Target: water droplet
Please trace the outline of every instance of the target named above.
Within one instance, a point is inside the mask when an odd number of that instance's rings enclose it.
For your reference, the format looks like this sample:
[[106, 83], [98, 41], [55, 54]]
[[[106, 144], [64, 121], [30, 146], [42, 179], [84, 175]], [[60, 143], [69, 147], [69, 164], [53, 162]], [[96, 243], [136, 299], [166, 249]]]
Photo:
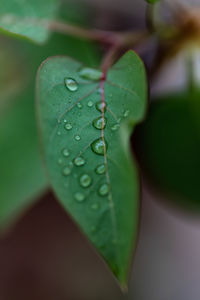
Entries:
[[80, 109], [82, 109], [83, 105], [79, 102], [78, 104], [77, 102], [77, 107]]
[[65, 78], [64, 81], [65, 81], [65, 85], [69, 91], [73, 92], [77, 91], [78, 87], [78, 85], [76, 81], [74, 79], [70, 78]]
[[74, 197], [77, 202], [82, 202], [86, 199], [85, 198], [84, 194], [83, 194], [79, 192], [75, 193]]
[[77, 166], [83, 166], [85, 163], [84, 157], [83, 159], [81, 156], [78, 157], [74, 159], [74, 164]]
[[63, 175], [66, 176], [70, 175], [71, 171], [72, 170], [68, 167], [65, 167], [63, 170]]
[[94, 141], [91, 145], [91, 147], [93, 151], [94, 152], [99, 155], [104, 155], [105, 151], [106, 153], [107, 145], [104, 139], [100, 138], [98, 138], [98, 139]]
[[67, 121], [68, 120], [64, 119], [64, 123], [67, 123]]
[[101, 175], [105, 173], [106, 169], [106, 168], [105, 164], [102, 164], [98, 166], [97, 167], [95, 170], [95, 172], [99, 175]]
[[68, 157], [70, 155], [69, 150], [65, 148], [65, 150], [64, 148], [62, 152], [65, 157]]
[[60, 130], [59, 132], [58, 130], [57, 135], [60, 136], [61, 134]]
[[66, 123], [64, 127], [65, 127], [66, 130], [71, 130], [72, 129], [72, 125], [70, 123]]
[[106, 196], [109, 192], [109, 186], [106, 182], [105, 184], [101, 185], [100, 189], [99, 187], [99, 192], [100, 196]]
[[105, 111], [104, 112], [107, 110], [106, 109], [106, 103], [101, 101], [100, 101], [96, 103], [96, 109], [101, 112]]
[[92, 181], [91, 177], [87, 174], [83, 174], [80, 178], [80, 185], [83, 187], [89, 187], [91, 185]]
[[80, 141], [81, 137], [78, 135], [77, 135], [74, 137], [76, 141]]
[[114, 124], [111, 128], [112, 131], [115, 131], [119, 129], [120, 127], [120, 125], [118, 124]]
[[129, 110], [126, 110], [123, 115], [124, 117], [128, 117], [128, 116], [130, 112]]
[[59, 158], [57, 162], [58, 162], [58, 163], [60, 166], [63, 162], [61, 158]]
[[94, 69], [90, 68], [82, 68], [79, 72], [80, 76], [85, 79], [89, 80], [96, 81], [100, 80], [102, 76], [102, 72], [99, 70]]
[[88, 101], [87, 105], [89, 105], [87, 106], [91, 108], [93, 106], [93, 102], [92, 101]]
[[99, 204], [98, 203], [94, 203], [91, 205], [91, 209], [94, 210], [98, 210], [99, 208]]
[[106, 118], [104, 118], [101, 116], [97, 118], [93, 121], [93, 125], [96, 129], [100, 129], [100, 130], [105, 128], [106, 124]]

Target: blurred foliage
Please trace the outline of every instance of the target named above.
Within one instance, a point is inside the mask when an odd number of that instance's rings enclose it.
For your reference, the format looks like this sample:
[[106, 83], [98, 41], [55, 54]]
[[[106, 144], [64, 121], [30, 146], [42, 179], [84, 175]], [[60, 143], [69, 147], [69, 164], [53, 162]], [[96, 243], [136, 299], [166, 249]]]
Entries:
[[137, 150], [140, 158], [141, 165], [144, 169], [148, 178], [155, 188], [166, 193], [167, 199], [171, 199], [172, 203], [176, 205], [180, 208], [188, 209], [194, 212], [200, 211], [200, 154], [200, 127], [197, 121], [200, 117], [200, 106], [195, 104], [200, 101], [200, 91], [197, 89], [193, 91], [180, 94], [170, 95], [152, 102], [146, 121], [140, 127], [137, 132], [138, 140]]

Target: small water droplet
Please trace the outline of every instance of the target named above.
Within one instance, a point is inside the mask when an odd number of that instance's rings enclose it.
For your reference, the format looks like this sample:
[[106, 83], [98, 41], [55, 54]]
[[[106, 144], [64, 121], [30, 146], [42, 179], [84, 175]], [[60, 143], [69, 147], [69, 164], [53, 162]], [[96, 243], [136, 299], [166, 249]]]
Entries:
[[80, 109], [82, 109], [83, 105], [79, 102], [78, 104], [77, 102], [77, 107]]
[[67, 123], [67, 120], [65, 118], [63, 122], [66, 123]]
[[108, 184], [106, 183], [102, 185], [101, 186], [99, 189], [99, 195], [101, 196], [105, 196], [109, 193], [109, 189], [110, 189]]
[[83, 166], [85, 163], [84, 157], [83, 159], [81, 156], [78, 157], [74, 159], [74, 164], [77, 166]]
[[58, 162], [59, 166], [60, 165], [64, 162], [63, 161], [60, 157], [57, 162]]
[[98, 210], [99, 208], [99, 204], [98, 203], [94, 203], [91, 205], [91, 209], [94, 210]]
[[83, 194], [79, 192], [75, 193], [74, 197], [77, 202], [82, 202], [86, 199], [85, 198], [84, 194]]
[[66, 123], [64, 127], [65, 127], [66, 130], [71, 130], [73, 126], [71, 125], [73, 124], [67, 123]]
[[63, 175], [66, 176], [70, 175], [71, 171], [72, 170], [68, 167], [65, 167], [63, 170]]
[[106, 103], [101, 101], [98, 101], [96, 104], [96, 109], [101, 112], [105, 111], [104, 112], [107, 110], [106, 109]]
[[105, 173], [106, 169], [106, 168], [105, 164], [102, 164], [98, 166], [97, 167], [95, 170], [95, 172], [99, 175], [101, 175]]
[[69, 150], [65, 148], [65, 150], [64, 148], [62, 152], [65, 157], [68, 157], [70, 155]]
[[112, 131], [115, 131], [119, 129], [120, 127], [120, 125], [118, 124], [114, 124], [111, 128]]
[[83, 187], [89, 187], [91, 185], [92, 181], [91, 177], [87, 174], [83, 174], [80, 178], [80, 185]]
[[93, 102], [92, 101], [88, 101], [87, 106], [91, 108], [93, 106]]
[[60, 130], [59, 132], [58, 130], [57, 135], [60, 136], [61, 134]]
[[129, 110], [126, 110], [123, 115], [124, 117], [128, 117], [128, 116], [130, 112]]
[[66, 78], [64, 79], [65, 85], [69, 91], [73, 92], [77, 91], [78, 87], [78, 85], [76, 81], [74, 79], [70, 78]]
[[76, 141], [80, 141], [81, 137], [78, 135], [77, 135], [74, 137]]
[[90, 68], [82, 68], [79, 72], [80, 76], [85, 79], [89, 80], [96, 81], [100, 80], [102, 76], [102, 72], [99, 70], [94, 69]]
[[100, 130], [105, 128], [106, 124], [106, 120], [107, 122], [106, 118], [104, 118], [101, 116], [97, 118], [93, 121], [93, 125], [95, 128]]
[[104, 153], [105, 153], [107, 149], [107, 145], [104, 139], [100, 138], [98, 138], [98, 139], [94, 141], [91, 145], [91, 147], [93, 151], [94, 152], [99, 155], [104, 155]]

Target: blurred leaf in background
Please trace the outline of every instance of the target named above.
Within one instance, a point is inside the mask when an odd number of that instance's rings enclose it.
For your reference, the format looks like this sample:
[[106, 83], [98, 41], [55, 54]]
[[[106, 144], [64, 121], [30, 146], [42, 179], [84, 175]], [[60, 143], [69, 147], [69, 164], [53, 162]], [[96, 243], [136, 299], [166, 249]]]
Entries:
[[170, 95], [152, 102], [148, 116], [146, 121], [142, 124], [138, 130], [138, 153], [140, 160], [142, 166], [146, 172], [148, 178], [158, 190], [164, 191], [173, 204], [178, 205], [178, 207], [190, 210], [194, 212], [200, 211], [200, 134], [200, 126], [197, 125], [200, 118], [200, 107], [194, 104], [199, 103], [200, 97], [200, 92], [197, 88], [196, 91]]
[[[40, 160], [39, 149], [35, 119], [34, 99], [35, 95], [35, 78], [37, 69], [42, 61], [49, 56], [56, 55], [68, 55], [86, 63], [90, 66], [96, 66], [99, 60], [99, 56], [95, 48], [89, 42], [85, 42], [78, 39], [57, 34], [53, 34], [51, 38], [47, 44], [43, 46], [36, 45], [22, 40], [13, 40], [5, 37], [1, 37], [1, 44], [0, 61], [2, 61], [0, 75], [0, 116], [1, 120], [0, 127], [0, 205], [0, 229], [13, 222], [16, 217], [27, 207], [31, 204], [37, 195], [47, 188], [47, 184]], [[78, 18], [74, 11], [71, 19]], [[70, 9], [67, 9], [67, 15], [70, 15]], [[67, 17], [62, 12], [63, 18]]]

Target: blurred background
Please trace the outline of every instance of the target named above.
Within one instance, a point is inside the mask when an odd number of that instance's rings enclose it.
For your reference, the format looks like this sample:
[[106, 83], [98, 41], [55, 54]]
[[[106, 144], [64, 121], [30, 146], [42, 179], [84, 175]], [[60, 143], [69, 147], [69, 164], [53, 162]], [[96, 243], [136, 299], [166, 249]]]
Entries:
[[[150, 104], [150, 115], [145, 124], [138, 128], [132, 137], [132, 147], [137, 159], [141, 177], [141, 216], [138, 243], [134, 256], [128, 295], [123, 295], [114, 279], [94, 250], [59, 204], [47, 186], [39, 160], [39, 149], [35, 125], [34, 104], [34, 80], [38, 66], [47, 57], [53, 55], [68, 55], [91, 64], [95, 61], [98, 65], [101, 49], [96, 49], [94, 57], [88, 57], [88, 50], [96, 46], [70, 37], [64, 37], [59, 34], [53, 34], [47, 45], [39, 46], [24, 41], [0, 35], [0, 116], [1, 120], [0, 131], [0, 198], [2, 209], [1, 215], [8, 211], [5, 222], [12, 223], [2, 234], [0, 240], [0, 300], [106, 300], [119, 299], [150, 300], [200, 300], [200, 279], [200, 218], [199, 214], [200, 200], [200, 191], [199, 158], [195, 158], [200, 149], [199, 137], [193, 137], [194, 125], [196, 133], [196, 123], [191, 125], [191, 117], [184, 113], [186, 117], [181, 124], [183, 115], [176, 114], [174, 118], [172, 112], [160, 114], [162, 121], [174, 125], [170, 127], [160, 125], [160, 131], [153, 135], [149, 128], [159, 127], [159, 123], [151, 119], [158, 111]], [[157, 55], [164, 43], [155, 37], [135, 49], [142, 57], [146, 65], [150, 83], [149, 91], [151, 104], [166, 100], [166, 104], [172, 98], [192, 98], [199, 99], [198, 82], [200, 82], [200, 54], [198, 42], [189, 47], [192, 61], [195, 89], [188, 90], [188, 67], [187, 62], [188, 48], [178, 51], [154, 73], [152, 71]], [[144, 0], [74, 0], [70, 1], [63, 1], [62, 18], [70, 22], [107, 30], [146, 29], [146, 5]], [[180, 3], [192, 7], [200, 6], [199, 1], [182, 1]], [[9, 208], [6, 199], [12, 199], [13, 205]], [[38, 191], [33, 195], [28, 193], [34, 187]], [[19, 138], [24, 140], [23, 145], [19, 147]], [[20, 166], [22, 161], [27, 166], [27, 170]], [[170, 141], [178, 140], [174, 147]], [[181, 132], [176, 132], [180, 122]], [[30, 200], [27, 205], [25, 194]], [[194, 110], [198, 113], [198, 104]], [[187, 163], [183, 165], [181, 159]], [[179, 111], [183, 111], [182, 105]], [[167, 130], [171, 130], [169, 136]], [[195, 152], [192, 146], [194, 142]], [[86, 22], [89, 17], [90, 23]]]

